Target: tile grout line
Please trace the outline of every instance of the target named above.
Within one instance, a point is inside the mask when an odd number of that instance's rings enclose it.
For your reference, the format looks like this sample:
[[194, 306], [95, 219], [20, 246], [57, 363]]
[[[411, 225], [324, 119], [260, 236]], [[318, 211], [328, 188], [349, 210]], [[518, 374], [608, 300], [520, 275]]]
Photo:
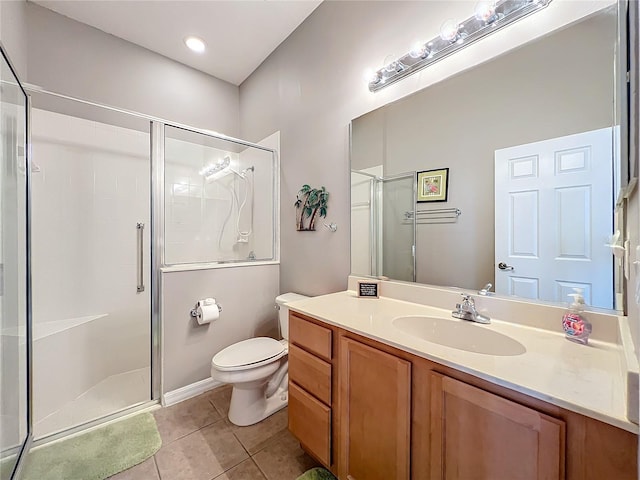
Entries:
[[155, 453], [152, 458], [153, 458], [154, 464], [155, 465], [159, 480], [162, 480], [162, 476], [161, 474], [157, 463]]
[[250, 454], [248, 457], [243, 459], [236, 464], [233, 465], [216, 476], [209, 480], [215, 480], [215, 479], [220, 477], [225, 474], [232, 469], [238, 466], [244, 462], [251, 459], [251, 458]]
[[240, 439], [235, 433], [233, 430], [231, 432], [233, 436], [236, 440], [242, 447], [243, 449], [247, 454], [250, 459], [252, 456], [251, 454]]
[[252, 456], [251, 458], [253, 462], [256, 466], [260, 472], [263, 476], [265, 480], [269, 480], [269, 479], [265, 471], [260, 467], [259, 463], [254, 460]]
[[161, 448], [164, 448], [166, 446], [170, 445], [175, 442], [184, 438], [205, 428], [212, 426], [217, 423], [225, 419], [222, 417], [212, 422], [197, 428], [194, 430], [184, 434], [176, 438], [165, 444], [164, 440], [162, 440], [162, 435], [159, 436], [161, 436], [162, 444]]
[[264, 450], [280, 437], [284, 436], [286, 431], [287, 433], [288, 431], [288, 425], [287, 427], [277, 432], [268, 439], [264, 441], [262, 446], [260, 449], [256, 451], [252, 454], [250, 453], [251, 458]]
[[224, 418], [228, 415], [227, 414], [219, 409], [211, 399], [208, 399], [208, 401], [213, 407], [216, 412], [223, 418]]

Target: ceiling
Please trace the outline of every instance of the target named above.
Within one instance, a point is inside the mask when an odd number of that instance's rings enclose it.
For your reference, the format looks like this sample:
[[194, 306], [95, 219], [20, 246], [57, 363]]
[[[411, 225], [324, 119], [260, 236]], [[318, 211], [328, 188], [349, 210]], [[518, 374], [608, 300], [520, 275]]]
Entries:
[[[287, 1], [281, 0], [210, 0], [201, 1], [159, 0], [150, 1], [128, 0], [30, 0], [39, 5], [123, 39], [236, 85], [240, 85], [312, 12], [322, 0]], [[186, 47], [183, 40], [191, 34], [205, 40], [208, 49], [202, 54], [194, 53]]]

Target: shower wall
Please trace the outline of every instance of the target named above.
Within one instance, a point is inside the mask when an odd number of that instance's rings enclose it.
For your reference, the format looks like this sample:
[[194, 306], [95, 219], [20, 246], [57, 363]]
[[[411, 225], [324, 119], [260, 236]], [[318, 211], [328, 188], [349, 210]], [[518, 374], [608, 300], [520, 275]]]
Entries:
[[[202, 135], [167, 127], [165, 146], [165, 263], [169, 265], [197, 263], [274, 259], [274, 183], [275, 166], [271, 153], [251, 147], [246, 147], [226, 141], [214, 140], [210, 146]], [[228, 156], [231, 161], [231, 169], [237, 172], [253, 167], [253, 171], [246, 171], [244, 180], [232, 172], [207, 183], [200, 172], [205, 167]], [[239, 241], [239, 231], [249, 234], [246, 243]], [[247, 193], [245, 207], [239, 209]]]
[[[34, 428], [36, 437], [85, 422], [150, 398], [150, 321], [148, 293], [136, 294], [136, 223], [149, 221], [150, 192], [149, 133], [115, 126], [34, 108], [32, 130], [34, 166], [32, 170], [32, 228], [34, 359]], [[149, 281], [150, 248], [147, 234], [144, 247], [145, 278]]]

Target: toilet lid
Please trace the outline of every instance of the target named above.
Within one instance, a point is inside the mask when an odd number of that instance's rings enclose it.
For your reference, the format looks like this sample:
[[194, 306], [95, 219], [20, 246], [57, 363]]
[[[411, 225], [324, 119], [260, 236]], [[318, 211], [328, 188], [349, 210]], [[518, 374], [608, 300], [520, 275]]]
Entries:
[[221, 369], [237, 369], [244, 366], [248, 367], [268, 360], [282, 357], [286, 352], [283, 344], [275, 339], [267, 337], [253, 338], [236, 343], [224, 349], [213, 357], [212, 362], [215, 366]]

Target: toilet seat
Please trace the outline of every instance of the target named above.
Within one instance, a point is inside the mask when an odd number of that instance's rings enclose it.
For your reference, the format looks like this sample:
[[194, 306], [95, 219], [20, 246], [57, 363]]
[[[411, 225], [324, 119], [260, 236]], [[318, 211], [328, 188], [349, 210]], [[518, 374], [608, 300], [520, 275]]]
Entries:
[[214, 356], [212, 360], [212, 366], [220, 371], [236, 371], [245, 370], [258, 367], [265, 364], [271, 363], [287, 354], [285, 346], [280, 342], [272, 338], [266, 337], [258, 337], [242, 341], [234, 344], [224, 349]]

